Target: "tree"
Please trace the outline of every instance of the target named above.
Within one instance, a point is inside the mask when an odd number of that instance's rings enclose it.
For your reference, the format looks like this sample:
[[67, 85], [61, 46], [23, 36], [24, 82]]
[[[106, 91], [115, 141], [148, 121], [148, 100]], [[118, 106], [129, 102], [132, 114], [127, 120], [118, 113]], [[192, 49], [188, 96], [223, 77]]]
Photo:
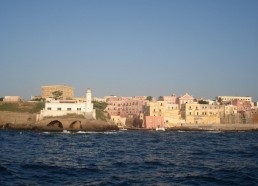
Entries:
[[151, 96], [147, 96], [146, 100], [152, 101], [153, 97]]
[[164, 100], [163, 96], [159, 96], [158, 101], [164, 101]]
[[58, 91], [60, 90], [52, 92], [52, 94], [55, 100], [60, 99], [63, 94], [63, 91]]
[[204, 100], [199, 100], [198, 103], [201, 104], [209, 104], [209, 102]]

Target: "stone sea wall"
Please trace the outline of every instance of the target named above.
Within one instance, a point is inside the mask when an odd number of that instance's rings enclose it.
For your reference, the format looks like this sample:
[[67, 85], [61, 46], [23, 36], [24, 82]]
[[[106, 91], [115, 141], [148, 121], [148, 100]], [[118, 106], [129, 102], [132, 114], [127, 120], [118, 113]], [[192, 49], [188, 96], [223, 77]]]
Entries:
[[73, 131], [77, 131], [81, 130], [86, 131], [99, 131], [114, 130], [118, 130], [117, 126], [104, 121], [98, 120], [89, 120], [84, 118], [78, 117], [53, 117], [44, 119], [40, 121], [36, 121], [36, 114], [25, 113], [11, 112], [1, 111], [0, 114], [0, 127], [1, 129], [34, 130], [57, 131], [68, 130]]

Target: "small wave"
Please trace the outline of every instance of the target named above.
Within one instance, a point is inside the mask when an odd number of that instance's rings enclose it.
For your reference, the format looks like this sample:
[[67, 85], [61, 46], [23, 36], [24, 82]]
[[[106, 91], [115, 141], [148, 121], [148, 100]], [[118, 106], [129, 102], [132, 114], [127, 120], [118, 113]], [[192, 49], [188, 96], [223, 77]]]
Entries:
[[70, 134], [72, 132], [65, 130], [64, 129], [62, 133], [65, 133]]
[[116, 134], [118, 132], [116, 131], [110, 131], [106, 132], [102, 132], [105, 134]]
[[84, 134], [88, 132], [83, 131], [79, 131], [76, 133], [80, 134]]
[[79, 131], [75, 133], [80, 134], [113, 134], [118, 132], [115, 131], [110, 131], [104, 132], [90, 131]]
[[207, 133], [223, 133], [223, 131], [207, 131]]

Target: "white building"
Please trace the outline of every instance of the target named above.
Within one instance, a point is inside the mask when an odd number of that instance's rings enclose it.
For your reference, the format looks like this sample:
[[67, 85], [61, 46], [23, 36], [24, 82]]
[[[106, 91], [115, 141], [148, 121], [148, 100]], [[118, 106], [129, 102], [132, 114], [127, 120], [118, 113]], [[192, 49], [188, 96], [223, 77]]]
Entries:
[[71, 114], [82, 115], [86, 117], [84, 118], [91, 119], [96, 119], [96, 113], [95, 109], [93, 109], [92, 97], [92, 93], [90, 89], [88, 89], [86, 93], [86, 101], [85, 103], [79, 102], [75, 100], [53, 100], [48, 103], [45, 104], [45, 108], [42, 110], [38, 116], [38, 120], [40, 120], [44, 118], [45, 117], [51, 117], [62, 116]]

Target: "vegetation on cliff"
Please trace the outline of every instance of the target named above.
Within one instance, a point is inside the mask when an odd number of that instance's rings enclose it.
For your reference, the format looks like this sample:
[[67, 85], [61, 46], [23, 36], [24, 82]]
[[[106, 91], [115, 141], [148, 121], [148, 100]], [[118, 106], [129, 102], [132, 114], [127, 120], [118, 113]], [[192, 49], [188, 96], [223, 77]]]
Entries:
[[103, 120], [103, 121], [107, 121], [108, 119], [108, 113], [107, 113], [104, 111], [107, 106], [107, 103], [103, 102], [101, 102], [93, 101], [93, 106], [96, 111], [96, 119]]
[[37, 113], [44, 108], [45, 104], [44, 102], [13, 102], [1, 102], [0, 105], [0, 111], [4, 111], [17, 112], [24, 112], [33, 113]]

